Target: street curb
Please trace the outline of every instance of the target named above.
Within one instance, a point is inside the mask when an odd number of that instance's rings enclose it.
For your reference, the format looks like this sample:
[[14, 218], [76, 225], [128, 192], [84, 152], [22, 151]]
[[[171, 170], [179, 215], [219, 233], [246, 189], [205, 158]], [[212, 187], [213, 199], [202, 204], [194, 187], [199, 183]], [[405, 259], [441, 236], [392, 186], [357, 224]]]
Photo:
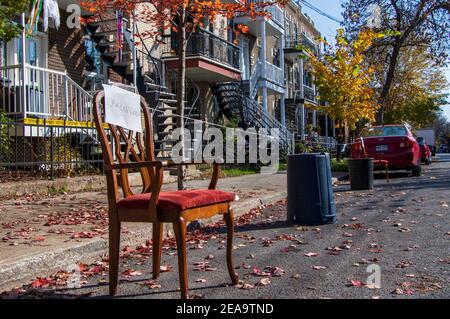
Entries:
[[[62, 269], [67, 270], [69, 266], [80, 262], [87, 263], [92, 263], [108, 251], [108, 241], [104, 238], [95, 238], [88, 241], [74, 244], [48, 252], [26, 256], [23, 259], [0, 262], [0, 292], [9, 290], [23, 285], [40, 276], [48, 276]], [[237, 201], [232, 204], [236, 217], [240, 216], [248, 212], [252, 208], [273, 203], [286, 198], [287, 192], [272, 192], [272, 193], [253, 198], [249, 198]], [[134, 247], [145, 242], [145, 239], [152, 238], [152, 228], [150, 224], [141, 224], [129, 234], [124, 234], [121, 243], [121, 247], [127, 245]], [[204, 223], [214, 223], [222, 218], [219, 216], [215, 216], [207, 220], [203, 220]], [[171, 229], [171, 225], [165, 223], [165, 235]]]

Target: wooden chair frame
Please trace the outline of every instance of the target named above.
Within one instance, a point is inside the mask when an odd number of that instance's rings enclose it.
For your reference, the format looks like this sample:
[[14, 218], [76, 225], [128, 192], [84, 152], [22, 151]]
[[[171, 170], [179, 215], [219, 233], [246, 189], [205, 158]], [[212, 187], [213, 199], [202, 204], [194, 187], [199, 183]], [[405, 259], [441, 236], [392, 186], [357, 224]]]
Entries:
[[[193, 163], [174, 164], [155, 160], [153, 140], [152, 118], [145, 100], [141, 96], [141, 108], [144, 116], [145, 130], [144, 134], [124, 130], [123, 128], [108, 124], [111, 135], [111, 141], [108, 140], [108, 135], [105, 130], [106, 125], [103, 120], [104, 110], [101, 106], [104, 102], [104, 91], [96, 94], [94, 109], [94, 119], [102, 146], [105, 175], [106, 173], [109, 214], [109, 287], [110, 295], [115, 295], [117, 291], [120, 244], [120, 231], [122, 222], [147, 222], [153, 224], [153, 278], [157, 279], [160, 274], [160, 268], [163, 234], [163, 223], [172, 223], [177, 244], [179, 277], [181, 292], [181, 298], [186, 299], [188, 295], [186, 256], [186, 222], [211, 217], [218, 214], [223, 215], [227, 228], [227, 248], [226, 252], [228, 272], [233, 284], [238, 284], [238, 278], [234, 270], [232, 256], [234, 228], [233, 210], [228, 202], [204, 206], [178, 211], [158, 211], [158, 202], [163, 182], [163, 170], [170, 166], [189, 165]], [[133, 195], [128, 179], [128, 169], [139, 169], [143, 182], [142, 193], [152, 193], [146, 209], [122, 209], [117, 206], [119, 199], [119, 180], [124, 199]], [[219, 175], [219, 163], [215, 163], [209, 189], [212, 190], [216, 189]], [[119, 163], [114, 162], [112, 145], [114, 145], [114, 153]], [[121, 141], [125, 146], [125, 153], [121, 151]]]

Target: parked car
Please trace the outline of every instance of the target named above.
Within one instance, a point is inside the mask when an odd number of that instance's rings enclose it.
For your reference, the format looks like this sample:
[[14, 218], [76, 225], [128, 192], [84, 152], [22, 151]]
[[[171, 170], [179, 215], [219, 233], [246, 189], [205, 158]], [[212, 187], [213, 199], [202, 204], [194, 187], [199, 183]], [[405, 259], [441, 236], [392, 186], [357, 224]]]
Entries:
[[385, 126], [375, 126], [366, 128], [361, 132], [360, 139], [355, 142], [352, 146], [351, 157], [356, 158], [370, 157], [376, 160], [388, 160], [390, 170], [405, 170], [412, 171], [414, 176], [421, 176], [421, 156], [419, 144], [414, 137], [410, 129], [404, 125], [387, 125]]
[[421, 153], [421, 158], [422, 162], [426, 164], [426, 165], [430, 165], [432, 161], [432, 153], [424, 138], [422, 137], [417, 137], [417, 139], [416, 139], [419, 144]]

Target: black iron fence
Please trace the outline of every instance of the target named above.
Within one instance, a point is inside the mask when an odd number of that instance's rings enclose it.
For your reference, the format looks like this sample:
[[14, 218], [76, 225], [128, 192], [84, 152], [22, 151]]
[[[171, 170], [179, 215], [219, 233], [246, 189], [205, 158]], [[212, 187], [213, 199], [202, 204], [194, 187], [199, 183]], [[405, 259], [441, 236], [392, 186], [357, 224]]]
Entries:
[[41, 176], [50, 178], [89, 173], [102, 173], [103, 165], [101, 147], [98, 141], [96, 128], [90, 123], [73, 122], [60, 120], [28, 119], [17, 121], [1, 115], [0, 120], [0, 177], [14, 173], [24, 174], [31, 176]]
[[[240, 48], [232, 43], [225, 40], [219, 37], [213, 33], [204, 29], [200, 29], [196, 32], [192, 33], [189, 37], [187, 44], [186, 51], [186, 56], [198, 56], [198, 55], [207, 57], [218, 62], [226, 64], [234, 68], [239, 69], [240, 61], [240, 55], [239, 57]], [[164, 45], [163, 56], [168, 57], [173, 56], [177, 56], [178, 40], [176, 34], [167, 37]]]

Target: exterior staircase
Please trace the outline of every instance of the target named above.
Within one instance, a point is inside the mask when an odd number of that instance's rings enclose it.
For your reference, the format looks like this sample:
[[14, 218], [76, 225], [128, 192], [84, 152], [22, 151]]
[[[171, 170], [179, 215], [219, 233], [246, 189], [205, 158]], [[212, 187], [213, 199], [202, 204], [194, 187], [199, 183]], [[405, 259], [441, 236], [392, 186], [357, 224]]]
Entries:
[[[135, 48], [132, 32], [128, 27], [128, 19], [122, 18], [122, 33], [118, 32], [117, 18], [88, 23], [86, 27], [86, 33], [94, 41], [104, 63], [111, 69], [120, 75], [128, 82], [137, 88], [140, 95], [144, 96], [153, 113], [155, 137], [155, 156], [160, 159], [170, 159], [172, 148], [179, 141], [172, 138], [172, 132], [176, 128], [177, 114], [176, 110], [177, 100], [176, 95], [177, 91], [176, 81], [166, 82], [167, 78], [176, 79], [176, 73], [166, 71], [164, 63], [160, 60], [155, 58], [143, 41], [143, 49]], [[185, 120], [185, 128], [189, 129], [192, 136], [194, 132], [194, 119], [200, 119], [199, 100], [199, 88], [187, 78], [186, 89], [186, 99], [184, 116], [190, 119]], [[117, 48], [117, 38], [118, 34], [123, 34], [121, 50]], [[135, 67], [137, 76], [134, 84], [134, 73]], [[133, 52], [136, 52], [136, 58], [133, 57]]]
[[280, 148], [287, 151], [292, 145], [293, 134], [274, 117], [268, 112], [262, 109], [261, 105], [247, 94], [248, 90], [247, 82], [227, 82], [216, 85], [215, 90], [216, 96], [222, 113], [228, 118], [236, 116], [239, 116], [239, 126], [245, 129], [252, 127], [256, 129], [270, 129], [275, 128], [279, 129]]

